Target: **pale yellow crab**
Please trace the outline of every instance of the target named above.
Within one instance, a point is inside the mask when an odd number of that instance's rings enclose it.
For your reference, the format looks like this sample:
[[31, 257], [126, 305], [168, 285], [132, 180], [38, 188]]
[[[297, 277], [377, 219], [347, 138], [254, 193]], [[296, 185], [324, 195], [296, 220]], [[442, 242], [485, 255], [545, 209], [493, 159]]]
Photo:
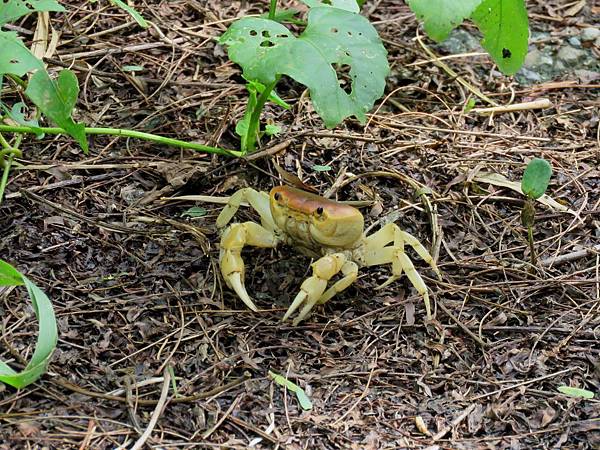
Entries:
[[[431, 319], [431, 311], [427, 287], [404, 250], [404, 244], [410, 245], [440, 278], [440, 273], [431, 255], [417, 239], [391, 222], [370, 236], [364, 234], [364, 218], [357, 208], [290, 187], [280, 186], [272, 189], [270, 194], [249, 188], [242, 189], [233, 194], [217, 219], [217, 226], [222, 229], [230, 222], [242, 202], [246, 202], [259, 213], [261, 225], [253, 222], [234, 223], [225, 229], [221, 239], [219, 260], [221, 271], [227, 285], [234, 290], [244, 303], [253, 311], [258, 311], [247, 292], [244, 282], [245, 266], [240, 254], [245, 245], [267, 248], [273, 248], [282, 243], [296, 247], [304, 254], [318, 258], [312, 265], [312, 275], [303, 282], [298, 293], [282, 320], [287, 320], [299, 307], [304, 305], [293, 323], [295, 325], [304, 320], [316, 304], [323, 304], [355, 281], [360, 267], [392, 263], [392, 276], [379, 287], [383, 287], [398, 279], [404, 272], [425, 302], [427, 318]], [[327, 289], [328, 280], [340, 272], [344, 276]]]

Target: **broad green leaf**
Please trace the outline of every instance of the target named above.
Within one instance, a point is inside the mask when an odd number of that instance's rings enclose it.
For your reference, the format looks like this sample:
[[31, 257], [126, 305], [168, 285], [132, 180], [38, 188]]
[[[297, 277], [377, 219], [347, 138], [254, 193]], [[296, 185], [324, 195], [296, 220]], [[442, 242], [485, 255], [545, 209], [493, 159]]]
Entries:
[[545, 159], [535, 158], [528, 163], [521, 182], [521, 189], [524, 194], [530, 198], [535, 200], [539, 198], [544, 194], [548, 187], [552, 172], [552, 169], [550, 165]]
[[12, 74], [21, 77], [27, 73], [34, 70], [45, 70], [43, 63], [32, 54], [17, 36], [16, 32], [6, 32], [0, 31], [0, 74]]
[[60, 12], [65, 10], [57, 1], [51, 0], [0, 0], [0, 27], [5, 24], [14, 21], [23, 16], [36, 11], [49, 11]]
[[58, 335], [55, 314], [50, 301], [43, 291], [40, 290], [36, 285], [5, 262], [0, 259], [0, 280], [7, 280], [7, 276], [14, 277], [18, 275], [19, 279], [14, 280], [14, 282], [6, 285], [25, 285], [27, 289], [35, 314], [39, 322], [39, 329], [35, 349], [31, 359], [23, 371], [17, 372], [1, 360], [0, 363], [0, 381], [20, 389], [34, 382], [46, 372], [47, 366], [54, 350], [56, 346]]
[[359, 5], [356, 0], [300, 0], [304, 3], [310, 7], [328, 6], [341, 9], [352, 12], [357, 13], [359, 12]]
[[524, 0], [484, 0], [474, 12], [471, 17], [483, 35], [482, 46], [488, 51], [503, 73], [511, 75], [518, 71], [524, 62], [528, 47], [528, 39], [529, 33], [527, 12], [525, 7]]
[[298, 400], [302, 409], [307, 410], [311, 410], [313, 406], [311, 401], [303, 389], [292, 382], [283, 376], [279, 374], [269, 371], [269, 374], [277, 384], [285, 387], [290, 391], [295, 393]]
[[579, 398], [592, 399], [594, 398], [594, 393], [588, 390], [579, 388], [571, 387], [564, 385], [557, 388], [562, 393], [571, 397]]
[[139, 12], [134, 8], [130, 6], [126, 3], [120, 0], [110, 0], [111, 3], [121, 8], [131, 15], [132, 17], [141, 27], [146, 28], [149, 26], [147, 22]]
[[[296, 37], [284, 26], [276, 22], [256, 17], [247, 17], [233, 23], [219, 41], [228, 48], [229, 58], [241, 66], [246, 79], [254, 80], [266, 85], [272, 83], [278, 75], [284, 74], [309, 88], [314, 108], [324, 121], [327, 127], [331, 128], [342, 122], [346, 117], [354, 116], [364, 123], [365, 114], [382, 95], [385, 87], [385, 78], [389, 71], [385, 50], [376, 31], [367, 19], [357, 14], [331, 7], [316, 7], [309, 10], [308, 17], [308, 26], [300, 36]], [[351, 81], [350, 94], [341, 88], [336, 69], [341, 71], [350, 68], [348, 76]]]
[[410, 9], [414, 12], [418, 19], [423, 21], [425, 30], [430, 37], [438, 42], [447, 38], [451, 30], [459, 26], [466, 18], [470, 17], [476, 7], [480, 4], [482, 0], [407, 0]]
[[36, 71], [30, 79], [25, 93], [41, 111], [76, 140], [86, 153], [88, 149], [88, 145], [83, 124], [75, 123], [71, 117], [71, 114], [76, 102], [79, 89], [77, 79], [73, 72], [67, 69], [60, 71], [57, 80], [52, 80], [46, 72], [42, 70]]

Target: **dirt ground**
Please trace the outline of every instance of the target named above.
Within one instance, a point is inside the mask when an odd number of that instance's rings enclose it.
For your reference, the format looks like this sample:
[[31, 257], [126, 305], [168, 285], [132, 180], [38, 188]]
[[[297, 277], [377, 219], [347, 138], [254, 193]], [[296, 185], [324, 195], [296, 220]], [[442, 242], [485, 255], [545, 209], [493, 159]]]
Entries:
[[[522, 85], [498, 72], [485, 54], [444, 60], [464, 80], [501, 104], [550, 99], [552, 108], [489, 116], [462, 112], [471, 92], [433, 63], [416, 41], [418, 23], [402, 1], [368, 1], [365, 10], [384, 40], [392, 69], [384, 100], [379, 100], [366, 127], [351, 119], [334, 130], [326, 130], [297, 83], [283, 79], [277, 92], [293, 106], [289, 112], [269, 105], [264, 117], [283, 127], [281, 136], [262, 141], [263, 150], [281, 144], [280, 153], [264, 152], [250, 160], [221, 157], [115, 137], [93, 136], [87, 157], [68, 137], [26, 138], [21, 166], [12, 171], [6, 199], [0, 206], [0, 254], [42, 287], [53, 301], [59, 323], [59, 343], [47, 375], [21, 392], [0, 384], [0, 448], [105, 449], [131, 447], [160, 413], [144, 448], [286, 448], [291, 449], [466, 448], [550, 448], [591, 449], [600, 447], [600, 256], [599, 83], [567, 73], [542, 84]], [[76, 116], [88, 125], [126, 128], [233, 149], [238, 145], [233, 126], [242, 117], [246, 92], [239, 71], [214, 40], [236, 16], [266, 11], [267, 1], [189, 0], [134, 2], [153, 26], [145, 31], [107, 2], [69, 1], [66, 14], [52, 14], [52, 26], [61, 32], [56, 54], [47, 60], [51, 70], [70, 66], [79, 76], [81, 91]], [[297, 176], [307, 185], [338, 200], [362, 201], [366, 223], [375, 229], [392, 220], [417, 237], [432, 251], [444, 276], [440, 282], [416, 254], [409, 253], [430, 289], [435, 317], [426, 324], [424, 304], [406, 278], [375, 291], [390, 273], [387, 266], [362, 270], [357, 282], [296, 327], [279, 320], [308, 272], [310, 260], [290, 248], [245, 251], [248, 289], [261, 310], [254, 314], [223, 285], [217, 269], [219, 237], [214, 223], [222, 205], [161, 198], [185, 195], [227, 196], [245, 185], [264, 190], [283, 183], [282, 172]], [[536, 156], [550, 161], [554, 171], [548, 194], [569, 211], [560, 211], [538, 204], [534, 237], [539, 262], [531, 266], [526, 232], [519, 220], [524, 197], [511, 189], [489, 183], [490, 172], [518, 182], [528, 161]], [[31, 354], [37, 324], [23, 292], [0, 293], [1, 334], [0, 357], [15, 367]], [[532, 28], [550, 36], [536, 46], [559, 45], [600, 17], [592, 1], [569, 17], [561, 2], [529, 2]], [[295, 396], [268, 377], [269, 370], [286, 376], [308, 393], [314, 409], [303, 412]], [[597, 394], [592, 401], [567, 397], [557, 390], [562, 385], [584, 388]], [[26, 40], [31, 40], [36, 18], [32, 16], [15, 25]], [[177, 389], [159, 403], [168, 373], [174, 375]], [[239, 221], [258, 217], [246, 208], [238, 213]], [[599, 48], [587, 45], [584, 50], [598, 59]], [[127, 65], [144, 67], [140, 73], [124, 71]], [[186, 213], [192, 207], [203, 208], [195, 218]]]

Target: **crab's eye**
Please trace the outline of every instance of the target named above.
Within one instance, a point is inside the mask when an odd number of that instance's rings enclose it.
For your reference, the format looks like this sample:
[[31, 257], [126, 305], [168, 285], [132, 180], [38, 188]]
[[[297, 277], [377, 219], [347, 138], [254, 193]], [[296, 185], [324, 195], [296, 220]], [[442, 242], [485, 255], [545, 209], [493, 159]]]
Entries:
[[281, 194], [278, 192], [274, 194], [274, 198], [277, 202], [278, 201], [281, 199]]
[[316, 213], [319, 215], [322, 215], [324, 211], [323, 207], [319, 207], [316, 209]]

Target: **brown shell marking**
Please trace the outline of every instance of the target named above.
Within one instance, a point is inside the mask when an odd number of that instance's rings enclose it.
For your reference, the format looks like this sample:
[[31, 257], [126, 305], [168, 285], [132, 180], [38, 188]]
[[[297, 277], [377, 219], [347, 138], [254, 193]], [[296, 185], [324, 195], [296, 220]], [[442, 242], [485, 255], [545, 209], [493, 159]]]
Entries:
[[350, 205], [346, 205], [332, 200], [326, 199], [320, 196], [287, 186], [276, 186], [270, 192], [270, 197], [281, 205], [285, 205], [288, 208], [299, 213], [309, 215], [313, 214], [320, 207], [327, 211], [329, 217], [333, 219], [341, 219], [361, 215], [360, 211]]

